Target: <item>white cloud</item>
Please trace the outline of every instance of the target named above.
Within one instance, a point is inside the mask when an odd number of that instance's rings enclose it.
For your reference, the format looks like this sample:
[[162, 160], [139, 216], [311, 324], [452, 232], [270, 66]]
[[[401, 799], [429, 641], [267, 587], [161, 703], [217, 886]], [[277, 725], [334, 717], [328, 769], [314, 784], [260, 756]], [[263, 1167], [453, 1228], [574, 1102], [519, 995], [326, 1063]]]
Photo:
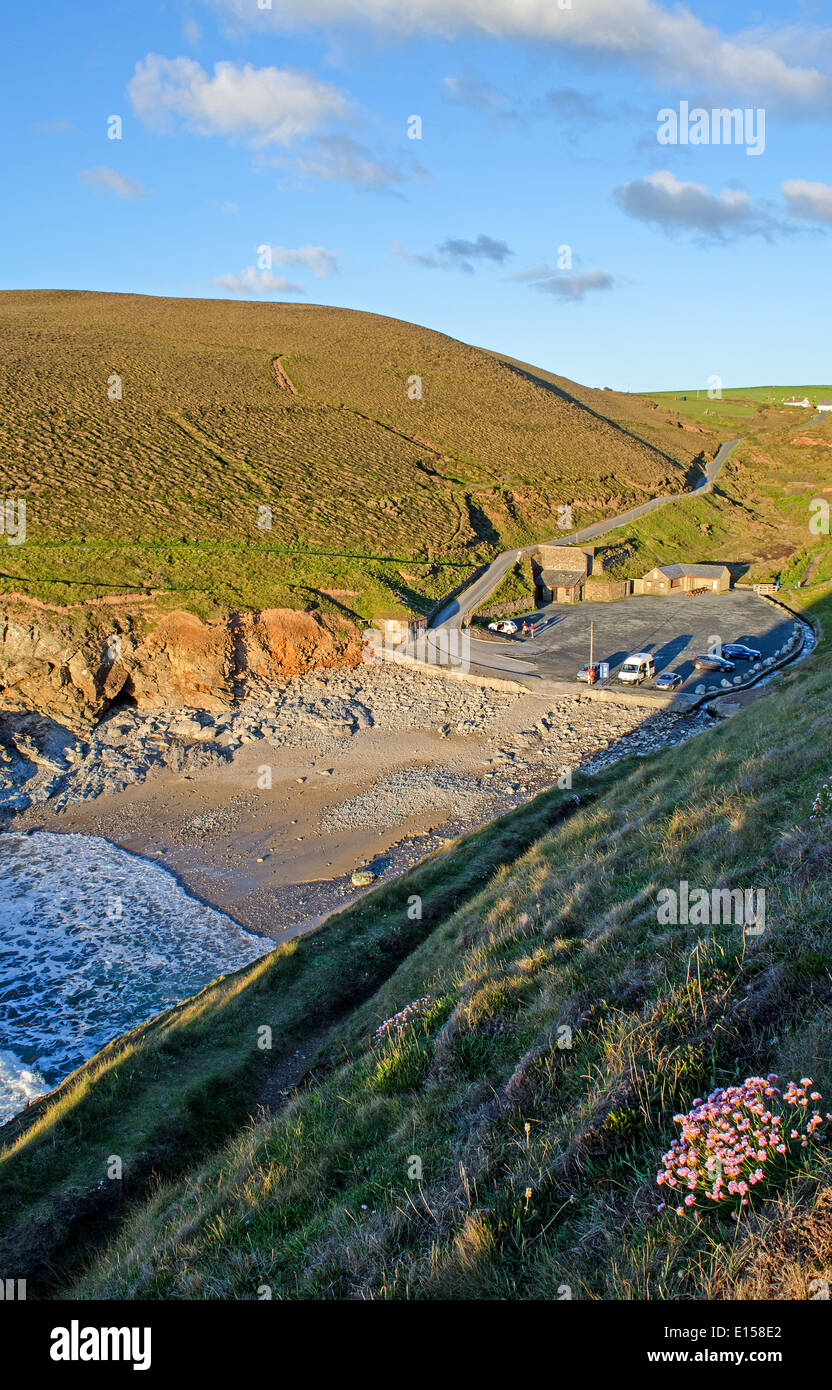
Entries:
[[213, 0], [218, 7], [233, 12], [242, 23], [288, 29], [312, 24], [336, 26], [345, 23], [371, 25], [405, 37], [423, 32], [451, 37], [473, 32], [501, 40], [512, 38], [564, 45], [635, 61], [665, 83], [695, 81], [715, 90], [748, 94], [760, 102], [769, 100], [827, 111], [832, 107], [832, 78], [801, 60], [803, 53], [817, 53], [829, 46], [829, 28], [804, 28], [801, 55], [792, 61], [778, 50], [793, 52], [795, 46], [779, 44], [777, 28], [727, 36], [716, 26], [702, 21], [683, 5], [668, 5], [654, 0], [575, 0], [570, 8], [561, 9], [556, 0], [409, 0], [406, 4], [399, 0], [276, 0], [272, 10], [260, 11], [248, 0]]
[[147, 190], [139, 183], [125, 178], [117, 172], [105, 166], [97, 166], [79, 172], [79, 180], [83, 185], [107, 189], [124, 198], [131, 198], [147, 196]]
[[587, 293], [594, 291], [609, 291], [614, 287], [615, 277], [608, 272], [597, 270], [580, 273], [570, 273], [537, 282], [532, 287], [538, 290], [571, 301], [583, 299]]
[[622, 185], [615, 190], [614, 196], [622, 210], [635, 219], [657, 224], [667, 231], [687, 230], [713, 240], [723, 240], [732, 235], [757, 233], [768, 237], [782, 228], [770, 213], [756, 205], [745, 191], [728, 188], [714, 195], [702, 184], [680, 181], [672, 172], [664, 170]]
[[821, 223], [832, 224], [832, 186], [818, 182], [812, 182], [800, 179], [794, 179], [783, 182], [781, 190], [791, 212], [796, 216]]
[[576, 301], [584, 298], [587, 293], [595, 291], [608, 291], [614, 288], [617, 278], [609, 272], [598, 270], [564, 273], [544, 264], [516, 272], [506, 277], [506, 280], [527, 284], [529, 288], [552, 295], [568, 301]]
[[350, 104], [335, 87], [294, 69], [270, 67], [256, 68], [249, 64], [239, 65], [226, 61], [216, 63], [211, 77], [195, 59], [184, 57], [170, 59], [151, 53], [137, 63], [135, 73], [127, 87], [134, 110], [151, 128], [166, 129], [172, 116], [179, 117], [189, 130], [198, 134], [242, 137], [259, 146], [271, 143], [287, 144], [318, 129], [329, 118], [346, 116]]
[[469, 68], [457, 76], [447, 76], [443, 77], [444, 99], [453, 104], [480, 111], [494, 121], [517, 120], [519, 114], [515, 105], [508, 96], [475, 71]]
[[331, 278], [338, 270], [338, 257], [336, 253], [319, 246], [307, 245], [296, 249], [283, 248], [275, 245], [270, 248], [273, 263], [281, 266], [298, 265], [304, 266], [320, 279]]
[[271, 271], [260, 271], [249, 265], [240, 274], [226, 273], [215, 278], [215, 285], [236, 294], [256, 295], [280, 293], [291, 294], [306, 294], [303, 286], [275, 276]]
[[459, 269], [469, 273], [473, 272], [472, 261], [488, 261], [501, 264], [515, 253], [505, 243], [480, 233], [475, 241], [449, 238], [438, 246], [436, 253], [415, 254], [407, 252], [400, 242], [394, 241], [392, 251], [410, 263], [433, 269]]
[[503, 278], [509, 282], [527, 283], [556, 275], [557, 271], [548, 264], [543, 263], [531, 267], [513, 272]]
[[422, 178], [426, 173], [416, 160], [410, 157], [405, 161], [397, 159], [381, 160], [363, 145], [344, 133], [320, 136], [316, 142], [317, 150], [305, 152], [298, 158], [298, 167], [304, 173], [327, 180], [346, 182], [363, 191], [385, 192], [409, 178]]

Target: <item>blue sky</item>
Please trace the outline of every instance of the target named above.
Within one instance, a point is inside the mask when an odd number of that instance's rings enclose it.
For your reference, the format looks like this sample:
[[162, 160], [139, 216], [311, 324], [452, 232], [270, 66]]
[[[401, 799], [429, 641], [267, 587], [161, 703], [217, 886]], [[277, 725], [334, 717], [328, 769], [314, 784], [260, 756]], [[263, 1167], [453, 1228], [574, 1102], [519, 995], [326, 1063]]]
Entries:
[[[832, 246], [832, 21], [827, 4], [666, 4], [653, 0], [360, 0], [172, 0], [6, 6], [2, 88], [6, 205], [0, 237], [2, 288], [92, 288], [178, 296], [326, 303], [392, 315], [522, 358], [587, 384], [637, 390], [701, 386], [717, 375], [725, 385], [830, 382], [830, 250]], [[701, 143], [659, 143], [658, 111], [729, 107], [752, 113], [743, 142]], [[121, 139], [108, 139], [108, 119], [121, 117]], [[407, 138], [412, 116], [421, 119], [421, 139]]]

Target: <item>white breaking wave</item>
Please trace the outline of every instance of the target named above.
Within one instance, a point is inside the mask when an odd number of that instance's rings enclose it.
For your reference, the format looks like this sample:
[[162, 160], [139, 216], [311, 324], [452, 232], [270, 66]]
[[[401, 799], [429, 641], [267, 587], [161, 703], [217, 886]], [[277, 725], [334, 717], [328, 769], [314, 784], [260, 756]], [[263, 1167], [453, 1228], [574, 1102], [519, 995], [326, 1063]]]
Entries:
[[0, 1124], [4, 1123], [25, 1107], [31, 1101], [48, 1092], [50, 1088], [38, 1071], [26, 1065], [10, 1051], [0, 1051]]
[[195, 993], [220, 974], [240, 968], [274, 948], [271, 940], [249, 933], [224, 914], [190, 897], [166, 869], [130, 854], [100, 837], [72, 834], [11, 832], [0, 835], [0, 1124], [23, 1107], [28, 1100], [52, 1087], [110, 1040]]

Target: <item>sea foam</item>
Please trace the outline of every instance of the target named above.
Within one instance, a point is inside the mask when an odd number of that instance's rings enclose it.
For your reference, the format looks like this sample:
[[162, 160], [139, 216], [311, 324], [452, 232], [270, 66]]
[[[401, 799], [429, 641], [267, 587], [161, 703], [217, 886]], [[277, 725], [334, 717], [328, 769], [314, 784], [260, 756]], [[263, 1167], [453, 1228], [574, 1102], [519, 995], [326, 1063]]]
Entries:
[[56, 1083], [113, 1038], [193, 994], [220, 974], [240, 968], [273, 948], [271, 940], [247, 932], [226, 915], [192, 898], [169, 872], [98, 837], [72, 834], [10, 832], [0, 835], [0, 1124]]

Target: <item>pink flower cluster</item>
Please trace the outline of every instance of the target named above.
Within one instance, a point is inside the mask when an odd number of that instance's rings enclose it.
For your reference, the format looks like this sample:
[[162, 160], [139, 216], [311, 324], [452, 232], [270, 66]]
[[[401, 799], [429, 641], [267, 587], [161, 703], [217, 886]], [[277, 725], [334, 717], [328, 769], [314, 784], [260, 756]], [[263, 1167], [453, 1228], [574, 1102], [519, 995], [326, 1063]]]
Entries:
[[827, 815], [832, 813], [832, 782], [827, 782], [822, 785], [815, 798], [810, 816], [810, 820], [814, 820], [823, 815]]
[[690, 1113], [673, 1117], [682, 1131], [663, 1158], [656, 1182], [672, 1191], [669, 1201], [679, 1216], [690, 1207], [747, 1207], [753, 1187], [765, 1181], [770, 1182], [784, 1175], [790, 1159], [808, 1147], [817, 1130], [832, 1119], [832, 1114], [821, 1115], [815, 1104], [823, 1099], [808, 1076], [779, 1090], [776, 1073], [765, 1077], [750, 1077], [739, 1086], [715, 1089], [705, 1100], [696, 1099]]
[[374, 1035], [374, 1040], [381, 1040], [389, 1034], [399, 1035], [415, 1015], [419, 1013], [422, 1007], [430, 1002], [430, 995], [413, 1001], [398, 1013], [385, 1021], [378, 1027]]

